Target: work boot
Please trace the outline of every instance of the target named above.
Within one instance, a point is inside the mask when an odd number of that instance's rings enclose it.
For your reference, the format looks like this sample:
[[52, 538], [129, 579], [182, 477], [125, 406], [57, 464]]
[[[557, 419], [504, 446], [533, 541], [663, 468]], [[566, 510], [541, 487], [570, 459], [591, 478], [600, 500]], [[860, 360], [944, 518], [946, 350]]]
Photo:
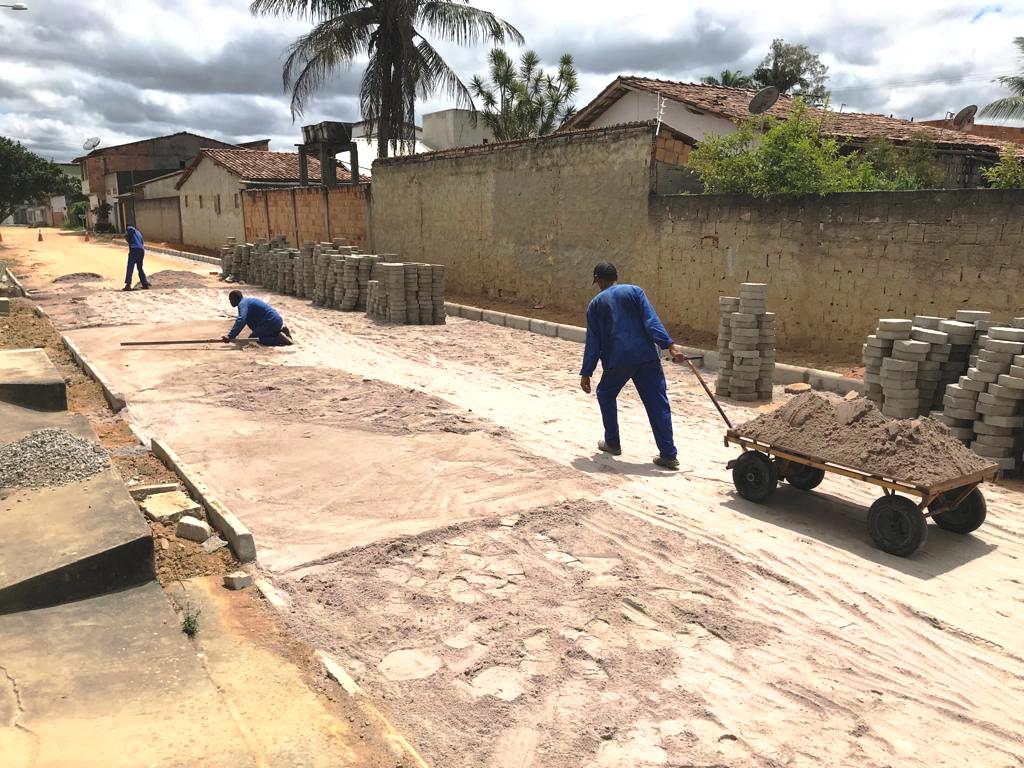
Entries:
[[659, 455], [653, 459], [654, 464], [667, 469], [676, 470], [679, 468], [680, 464], [677, 458], [673, 457], [665, 457]]
[[145, 283], [147, 284], [141, 285], [142, 289], [147, 290], [148, 290], [152, 287], [151, 286], [149, 283]]
[[291, 341], [294, 341], [291, 333], [287, 326], [282, 326], [281, 333]]
[[129, 292], [133, 290], [133, 288], [129, 285], [125, 285], [125, 287], [121, 290], [124, 292]]
[[618, 456], [621, 455], [621, 447], [617, 446], [612, 446], [608, 444], [605, 440], [599, 440], [598, 447], [600, 451], [608, 453], [614, 456]]

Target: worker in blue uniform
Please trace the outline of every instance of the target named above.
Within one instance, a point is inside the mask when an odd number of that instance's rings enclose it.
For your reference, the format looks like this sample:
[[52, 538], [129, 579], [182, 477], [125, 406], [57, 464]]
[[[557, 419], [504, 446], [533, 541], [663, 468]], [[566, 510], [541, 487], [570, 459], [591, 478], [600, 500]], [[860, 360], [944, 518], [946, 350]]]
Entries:
[[255, 338], [263, 346], [289, 346], [293, 344], [291, 333], [285, 325], [281, 316], [274, 308], [260, 299], [244, 296], [240, 290], [232, 290], [229, 295], [229, 301], [232, 307], [236, 307], [238, 311], [237, 319], [228, 334], [222, 337], [223, 342], [228, 343], [237, 337], [244, 327], [248, 326], [251, 330], [250, 338]]
[[670, 408], [659, 349], [668, 350], [674, 362], [684, 362], [685, 356], [670, 337], [642, 289], [634, 285], [619, 284], [615, 265], [603, 261], [594, 268], [593, 277], [600, 290], [588, 306], [586, 339], [580, 385], [585, 393], [590, 394], [592, 377], [599, 361], [602, 365], [602, 377], [595, 390], [604, 426], [604, 439], [597, 444], [600, 450], [616, 456], [622, 454], [617, 414], [617, 397], [627, 382], [632, 381], [645, 407], [659, 452], [653, 463], [667, 469], [678, 469], [677, 449], [674, 444]]
[[142, 234], [135, 226], [127, 226], [125, 236], [129, 249], [124, 291], [132, 291], [133, 270], [137, 269], [142, 289], [149, 289], [150, 285], [143, 268], [144, 254], [144, 243]]

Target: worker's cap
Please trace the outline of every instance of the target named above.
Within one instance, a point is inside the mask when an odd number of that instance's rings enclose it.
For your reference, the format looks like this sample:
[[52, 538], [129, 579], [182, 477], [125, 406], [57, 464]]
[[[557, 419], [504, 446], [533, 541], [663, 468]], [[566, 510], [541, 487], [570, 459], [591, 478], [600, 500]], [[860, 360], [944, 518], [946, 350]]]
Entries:
[[593, 282], [596, 283], [600, 280], [603, 281], [617, 281], [618, 279], [616, 267], [611, 262], [601, 262], [594, 267], [593, 274]]

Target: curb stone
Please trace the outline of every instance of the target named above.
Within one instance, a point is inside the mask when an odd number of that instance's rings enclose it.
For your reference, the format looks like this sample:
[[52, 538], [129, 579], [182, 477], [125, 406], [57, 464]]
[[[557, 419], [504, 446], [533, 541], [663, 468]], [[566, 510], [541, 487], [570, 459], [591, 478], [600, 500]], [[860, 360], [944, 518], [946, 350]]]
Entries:
[[62, 342], [68, 350], [75, 362], [88, 377], [96, 381], [100, 386], [106, 400], [114, 413], [118, 413], [126, 407], [126, 399], [120, 392], [112, 388], [102, 375], [95, 369], [91, 363], [80, 351], [75, 343], [63, 334], [61, 338]]
[[182, 482], [205, 509], [210, 523], [229, 543], [240, 563], [256, 561], [256, 549], [252, 534], [242, 522], [225, 506], [220, 502], [204, 484], [196, 478], [188, 467], [177, 454], [156, 437], [151, 440], [153, 454], [178, 475]]

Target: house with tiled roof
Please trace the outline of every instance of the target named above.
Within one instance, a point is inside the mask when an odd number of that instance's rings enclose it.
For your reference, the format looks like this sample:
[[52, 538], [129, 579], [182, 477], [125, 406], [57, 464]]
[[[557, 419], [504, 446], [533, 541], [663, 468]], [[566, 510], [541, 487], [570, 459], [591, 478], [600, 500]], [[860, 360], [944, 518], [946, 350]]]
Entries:
[[[214, 249], [223, 244], [228, 236], [244, 239], [242, 192], [248, 189], [272, 187], [295, 187], [300, 185], [299, 157], [296, 153], [217, 148], [201, 150], [175, 183], [179, 199], [182, 238], [187, 244]], [[311, 156], [307, 161], [308, 183], [319, 184], [321, 177], [319, 160]], [[338, 183], [345, 184], [351, 183], [351, 175], [346, 168], [339, 166], [336, 171]], [[369, 178], [361, 175], [360, 182], [369, 182]]]
[[[708, 136], [723, 135], [734, 131], [738, 122], [750, 116], [748, 106], [756, 91], [712, 85], [661, 80], [634, 76], [620, 76], [564, 124], [560, 130], [567, 131], [607, 126], [634, 121], [658, 120], [699, 141]], [[1000, 151], [1012, 151], [1024, 157], [1024, 148], [1006, 140], [882, 115], [809, 108], [820, 116], [824, 130], [849, 145], [856, 146], [874, 138], [885, 138], [897, 144], [907, 143], [916, 136], [924, 136], [934, 142], [947, 173], [947, 187], [974, 187], [980, 184], [980, 169], [997, 161]], [[783, 95], [766, 114], [784, 119], [793, 108], [794, 99]]]

